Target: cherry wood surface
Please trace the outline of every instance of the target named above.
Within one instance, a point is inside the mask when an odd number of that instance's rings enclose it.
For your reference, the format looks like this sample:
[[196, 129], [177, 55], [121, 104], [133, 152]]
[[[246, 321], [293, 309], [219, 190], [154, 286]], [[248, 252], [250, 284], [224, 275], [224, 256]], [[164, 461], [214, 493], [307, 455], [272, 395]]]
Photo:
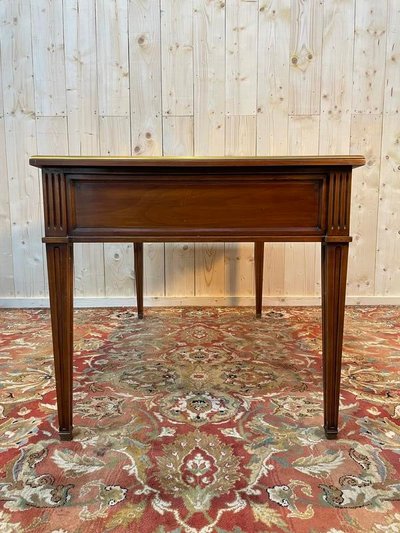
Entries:
[[70, 157], [32, 156], [30, 164], [42, 169], [45, 235], [42, 242], [46, 243], [60, 439], [71, 440], [73, 435], [72, 376], [73, 348], [73, 242], [134, 242], [138, 318], [143, 318], [143, 242], [228, 241], [242, 241], [255, 242], [255, 262], [256, 317], [261, 317], [263, 276], [264, 241], [320, 242], [322, 247], [323, 388], [324, 392], [324, 430], [327, 438], [336, 438], [338, 431], [339, 397], [348, 251], [352, 169], [365, 163], [364, 156], [255, 157], [136, 157]]

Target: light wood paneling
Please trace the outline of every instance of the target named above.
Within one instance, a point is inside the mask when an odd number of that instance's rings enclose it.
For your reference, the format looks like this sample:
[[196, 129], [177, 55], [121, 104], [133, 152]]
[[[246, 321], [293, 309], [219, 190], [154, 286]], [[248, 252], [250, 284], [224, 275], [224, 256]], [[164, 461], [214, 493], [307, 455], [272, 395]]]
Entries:
[[290, 85], [289, 114], [294, 115], [317, 115], [320, 111], [321, 60], [323, 23], [323, 2], [316, 0], [292, 0], [290, 54]]
[[354, 115], [352, 119], [351, 142], [351, 153], [358, 153], [361, 149], [366, 158], [367, 163], [363, 168], [355, 169], [352, 187], [351, 231], [355, 243], [350, 247], [349, 258], [348, 289], [350, 294], [367, 295], [374, 291], [376, 240], [376, 230], [378, 209], [381, 150], [382, 120], [381, 115]]
[[164, 115], [193, 115], [193, 53], [192, 0], [161, 0], [161, 28], [162, 50], [162, 99]]
[[35, 112], [37, 116], [66, 115], [66, 97], [64, 41], [63, 30], [63, 0], [31, 0], [31, 7], [34, 74], [35, 98]]
[[[399, 172], [400, 162], [399, 120], [400, 108], [400, 6], [397, 0], [208, 0], [0, 0], [0, 185], [2, 193], [0, 215], [1, 298], [43, 298], [47, 292], [42, 237], [42, 196], [38, 171], [28, 166], [28, 157], [36, 152], [78, 155], [118, 154], [147, 155], [255, 155], [365, 153], [368, 164], [354, 173], [352, 219], [348, 295], [362, 299], [400, 296]], [[251, 244], [144, 244], [145, 290], [146, 297], [191, 302], [197, 296], [220, 302], [250, 301], [253, 294], [253, 248]], [[75, 245], [75, 295], [82, 297], [134, 297], [133, 245]], [[264, 294], [280, 297], [313, 298], [320, 293], [319, 245], [274, 243], [265, 245]]]
[[257, 44], [258, 22], [258, 2], [246, 0], [227, 0], [226, 6], [226, 115], [256, 115], [257, 78]]
[[358, 0], [356, 3], [355, 22], [353, 90], [353, 113], [382, 113], [383, 107], [384, 84], [385, 70], [381, 67], [385, 64], [387, 13], [387, 0], [383, 0], [378, 3], [374, 0]]
[[128, 53], [128, 11], [127, 0], [96, 0], [96, 20], [98, 80], [98, 105], [100, 115], [113, 116], [128, 116], [130, 111], [129, 102], [129, 76]]

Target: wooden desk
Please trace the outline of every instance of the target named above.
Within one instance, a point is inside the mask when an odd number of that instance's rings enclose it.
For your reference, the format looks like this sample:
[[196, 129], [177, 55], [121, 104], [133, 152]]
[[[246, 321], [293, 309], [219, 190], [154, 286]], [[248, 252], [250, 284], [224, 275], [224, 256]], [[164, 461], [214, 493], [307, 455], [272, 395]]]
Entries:
[[327, 438], [337, 437], [342, 345], [349, 235], [350, 197], [352, 168], [363, 165], [366, 160], [361, 156], [311, 157], [193, 158], [122, 158], [51, 157], [33, 156], [29, 163], [42, 169], [44, 205], [45, 235], [48, 269], [60, 439], [72, 440], [73, 281], [73, 242], [134, 242], [139, 316], [143, 316], [143, 242], [214, 241], [249, 241], [255, 244], [256, 314], [261, 315], [262, 293], [263, 249], [265, 241], [318, 242], [322, 244], [323, 377], [324, 397], [324, 427]]

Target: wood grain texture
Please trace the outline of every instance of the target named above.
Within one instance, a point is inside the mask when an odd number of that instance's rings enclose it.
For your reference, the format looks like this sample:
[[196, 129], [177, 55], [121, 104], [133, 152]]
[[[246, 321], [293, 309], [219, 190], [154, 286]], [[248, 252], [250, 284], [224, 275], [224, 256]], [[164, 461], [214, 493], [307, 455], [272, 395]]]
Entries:
[[258, 1], [238, 0], [234, 1], [230, 0], [226, 4], [226, 115], [256, 115], [257, 67]]
[[[44, 249], [41, 243], [41, 189], [35, 170], [28, 168], [27, 157], [35, 153], [83, 156], [105, 154], [152, 156], [173, 153], [201, 156], [248, 153], [255, 130], [257, 156], [336, 154], [365, 151], [370, 165], [354, 174], [354, 206], [351, 222], [355, 238], [349, 249], [349, 295], [363, 298], [400, 296], [397, 267], [400, 262], [396, 233], [397, 217], [392, 208], [398, 192], [396, 162], [396, 124], [400, 111], [399, 47], [400, 7], [397, 0], [237, 0], [0, 0], [0, 116], [4, 133], [0, 138], [2, 203], [0, 210], [0, 253], [4, 255], [0, 296], [43, 297], [47, 290]], [[75, 245], [76, 294], [83, 297], [134, 296], [131, 247], [117, 244], [118, 259], [101, 243], [87, 245], [84, 252], [79, 243]], [[264, 294], [309, 298], [319, 293], [319, 249], [305, 252], [297, 243], [285, 259], [285, 245], [278, 243], [265, 243]], [[238, 289], [249, 295], [253, 271], [250, 253], [233, 278], [226, 276], [236, 261], [228, 263], [230, 248], [222, 243], [194, 244], [194, 273], [188, 273], [188, 295], [192, 276], [199, 294], [229, 299]], [[173, 297], [176, 289], [183, 299], [179, 285], [165, 279], [165, 248], [163, 243], [144, 244], [145, 292], [147, 297]], [[286, 281], [294, 272], [294, 281]], [[250, 137], [243, 133], [249, 127]]]
[[354, 19], [355, 0], [326, 0], [324, 4], [323, 37], [321, 79], [320, 138], [319, 149], [320, 153], [329, 154], [349, 153], [350, 125], [351, 121], [352, 83]]
[[375, 229], [377, 225], [379, 198], [379, 180], [381, 165], [381, 145], [380, 141], [382, 133], [382, 117], [378, 115], [372, 117], [367, 115], [354, 115], [352, 119], [351, 142], [351, 150], [354, 154], [361, 148], [364, 152], [367, 162], [365, 166], [354, 171], [354, 180], [352, 186], [352, 201], [351, 230], [354, 245], [350, 245], [349, 258], [348, 291], [352, 294], [368, 295], [375, 291], [375, 260], [377, 244], [377, 237]]
[[354, 57], [353, 92], [353, 113], [382, 113], [384, 98], [384, 83], [385, 71], [381, 66], [385, 64], [386, 48], [387, 1], [383, 1], [378, 4], [373, 0], [356, 1], [355, 20]]
[[128, 116], [130, 111], [129, 100], [129, 75], [128, 52], [128, 9], [127, 0], [96, 0], [96, 20], [98, 80], [98, 103], [100, 115], [113, 116]]
[[321, 62], [323, 19], [323, 2], [319, 0], [291, 0], [292, 11], [291, 16], [290, 67], [290, 86], [289, 115], [317, 115], [320, 111]]
[[162, 50], [162, 102], [164, 115], [193, 115], [193, 41], [192, 18], [192, 0], [180, 1], [182, 0], [161, 0], [161, 28]]
[[64, 50], [63, 17], [63, 0], [33, 0], [31, 4], [32, 28], [33, 59], [35, 74], [34, 78], [35, 92], [35, 114], [44, 116], [66, 115], [66, 84], [64, 63], [65, 59]]

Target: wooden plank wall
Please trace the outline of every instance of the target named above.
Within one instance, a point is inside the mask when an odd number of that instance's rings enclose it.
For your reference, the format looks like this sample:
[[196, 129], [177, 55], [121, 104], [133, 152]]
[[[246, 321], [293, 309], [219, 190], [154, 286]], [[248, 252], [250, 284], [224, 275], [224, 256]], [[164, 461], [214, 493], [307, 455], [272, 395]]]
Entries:
[[[28, 166], [28, 157], [33, 154], [113, 155], [264, 155], [365, 153], [368, 164], [354, 174], [351, 248], [348, 293], [355, 297], [400, 297], [400, 5], [398, 0], [177, 0], [0, 0], [0, 299], [45, 297], [46, 281], [42, 236], [41, 193], [38, 171]], [[149, 244], [145, 246], [145, 295], [165, 299], [221, 298], [228, 303], [254, 294], [253, 255], [251, 244], [179, 244]], [[135, 294], [132, 244], [93, 244], [75, 247], [75, 293], [82, 297], [123, 297]], [[264, 293], [271, 296], [307, 299], [320, 294], [319, 247], [313, 244], [267, 244], [266, 248]]]

